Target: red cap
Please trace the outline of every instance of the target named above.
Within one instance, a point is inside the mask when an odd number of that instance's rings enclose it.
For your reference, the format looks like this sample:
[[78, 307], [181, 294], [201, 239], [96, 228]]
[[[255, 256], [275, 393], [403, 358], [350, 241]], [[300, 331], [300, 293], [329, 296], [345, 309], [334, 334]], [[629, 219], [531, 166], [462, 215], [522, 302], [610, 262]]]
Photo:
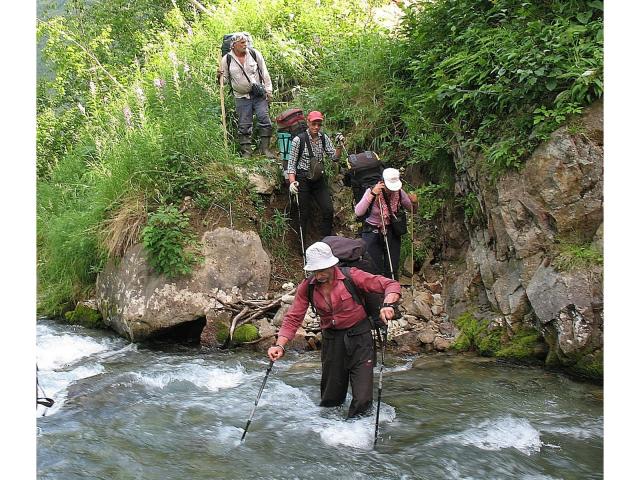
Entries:
[[308, 122], [311, 122], [319, 120], [323, 122], [324, 118], [321, 112], [317, 111], [312, 111], [308, 114], [307, 118]]

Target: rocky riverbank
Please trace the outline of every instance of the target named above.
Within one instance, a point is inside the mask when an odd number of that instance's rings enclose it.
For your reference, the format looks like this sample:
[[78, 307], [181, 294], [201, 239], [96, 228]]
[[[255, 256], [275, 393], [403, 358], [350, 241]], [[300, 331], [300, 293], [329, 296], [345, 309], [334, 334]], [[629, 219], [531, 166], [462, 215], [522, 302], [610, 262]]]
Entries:
[[[603, 319], [602, 273], [603, 217], [603, 142], [602, 101], [588, 108], [582, 116], [554, 132], [546, 143], [539, 146], [519, 172], [512, 172], [493, 182], [483, 172], [479, 159], [459, 149], [456, 159], [461, 171], [455, 187], [459, 195], [477, 200], [477, 214], [466, 215], [460, 210], [450, 209], [440, 227], [441, 242], [431, 251], [413, 279], [405, 277], [401, 305], [402, 318], [389, 324], [390, 345], [405, 353], [472, 349], [482, 354], [533, 360], [599, 381], [602, 377]], [[133, 342], [186, 331], [200, 335], [203, 345], [222, 345], [231, 325], [252, 324], [252, 331], [241, 338], [262, 349], [272, 340], [292, 299], [293, 284], [284, 284], [280, 292], [269, 291], [272, 263], [256, 232], [220, 227], [201, 235], [202, 263], [188, 276], [174, 281], [152, 272], [141, 244], [130, 247], [119, 262], [110, 262], [96, 280], [96, 303], [106, 325]], [[316, 349], [322, 341], [317, 320], [308, 314], [291, 348]], [[336, 187], [336, 203], [341, 204], [343, 191]], [[338, 219], [345, 208], [336, 208]]]

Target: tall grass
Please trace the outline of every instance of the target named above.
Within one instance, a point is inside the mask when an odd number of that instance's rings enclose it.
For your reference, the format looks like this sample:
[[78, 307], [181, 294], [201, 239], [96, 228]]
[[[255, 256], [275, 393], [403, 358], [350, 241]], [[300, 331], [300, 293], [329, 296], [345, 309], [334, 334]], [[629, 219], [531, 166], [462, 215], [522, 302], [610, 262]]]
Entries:
[[[273, 74], [276, 104], [284, 109], [295, 85], [308, 85], [314, 78], [313, 73], [339, 37], [360, 31], [371, 13], [366, 3], [348, 0], [318, 4], [314, 0], [218, 1], [211, 17], [195, 14], [180, 1], [174, 9], [165, 3], [154, 5], [154, 11], [140, 16], [142, 24], [154, 25], [147, 35], [140, 29], [134, 41], [121, 42], [131, 29], [131, 19], [120, 17], [128, 13], [100, 5], [90, 6], [79, 17], [55, 18], [39, 24], [39, 31], [46, 41], [45, 56], [55, 75], [50, 81], [43, 81], [39, 89], [38, 157], [38, 305], [41, 313], [60, 314], [69, 303], [88, 295], [107, 258], [121, 255], [126, 246], [138, 240], [146, 216], [163, 206], [176, 205], [188, 194], [201, 206], [216, 203], [240, 208], [252, 205], [256, 197], [249, 191], [248, 180], [238, 173], [237, 167], [256, 167], [255, 163], [236, 156], [232, 140], [230, 151], [224, 149], [219, 89], [216, 79], [221, 38], [226, 33], [245, 30], [252, 33], [255, 47], [263, 53]], [[224, 92], [227, 112], [233, 112], [234, 106], [227, 87]], [[83, 30], [79, 19], [96, 23]], [[229, 130], [233, 132], [233, 114]]]

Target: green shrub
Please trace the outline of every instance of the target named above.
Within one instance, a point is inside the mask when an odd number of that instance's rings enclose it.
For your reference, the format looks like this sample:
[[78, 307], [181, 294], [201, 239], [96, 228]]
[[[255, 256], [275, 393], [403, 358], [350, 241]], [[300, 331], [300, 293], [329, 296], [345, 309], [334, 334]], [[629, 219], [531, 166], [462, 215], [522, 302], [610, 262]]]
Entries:
[[260, 216], [259, 221], [259, 234], [264, 246], [268, 247], [274, 257], [281, 258], [286, 257], [289, 248], [285, 241], [285, 236], [290, 227], [289, 226], [290, 219], [285, 213], [275, 209], [271, 218], [266, 218], [258, 212]]
[[156, 272], [172, 277], [189, 274], [198, 257], [188, 249], [195, 246], [195, 236], [189, 232], [188, 215], [179, 212], [175, 206], [164, 206], [149, 215], [148, 221], [142, 232], [143, 245], [148, 254], [149, 263]]

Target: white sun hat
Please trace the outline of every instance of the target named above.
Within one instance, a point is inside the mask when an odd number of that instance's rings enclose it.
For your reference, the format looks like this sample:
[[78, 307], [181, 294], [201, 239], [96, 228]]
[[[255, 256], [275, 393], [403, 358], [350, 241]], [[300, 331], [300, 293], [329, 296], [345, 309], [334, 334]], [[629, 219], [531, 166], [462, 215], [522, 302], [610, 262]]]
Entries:
[[389, 190], [394, 191], [399, 191], [402, 187], [402, 183], [400, 180], [400, 173], [397, 169], [393, 168], [386, 168], [383, 172], [383, 178], [385, 185]]
[[303, 270], [310, 271], [322, 270], [335, 265], [339, 262], [339, 259], [333, 255], [332, 251], [329, 245], [323, 242], [316, 242], [307, 248], [306, 253], [306, 263]]

